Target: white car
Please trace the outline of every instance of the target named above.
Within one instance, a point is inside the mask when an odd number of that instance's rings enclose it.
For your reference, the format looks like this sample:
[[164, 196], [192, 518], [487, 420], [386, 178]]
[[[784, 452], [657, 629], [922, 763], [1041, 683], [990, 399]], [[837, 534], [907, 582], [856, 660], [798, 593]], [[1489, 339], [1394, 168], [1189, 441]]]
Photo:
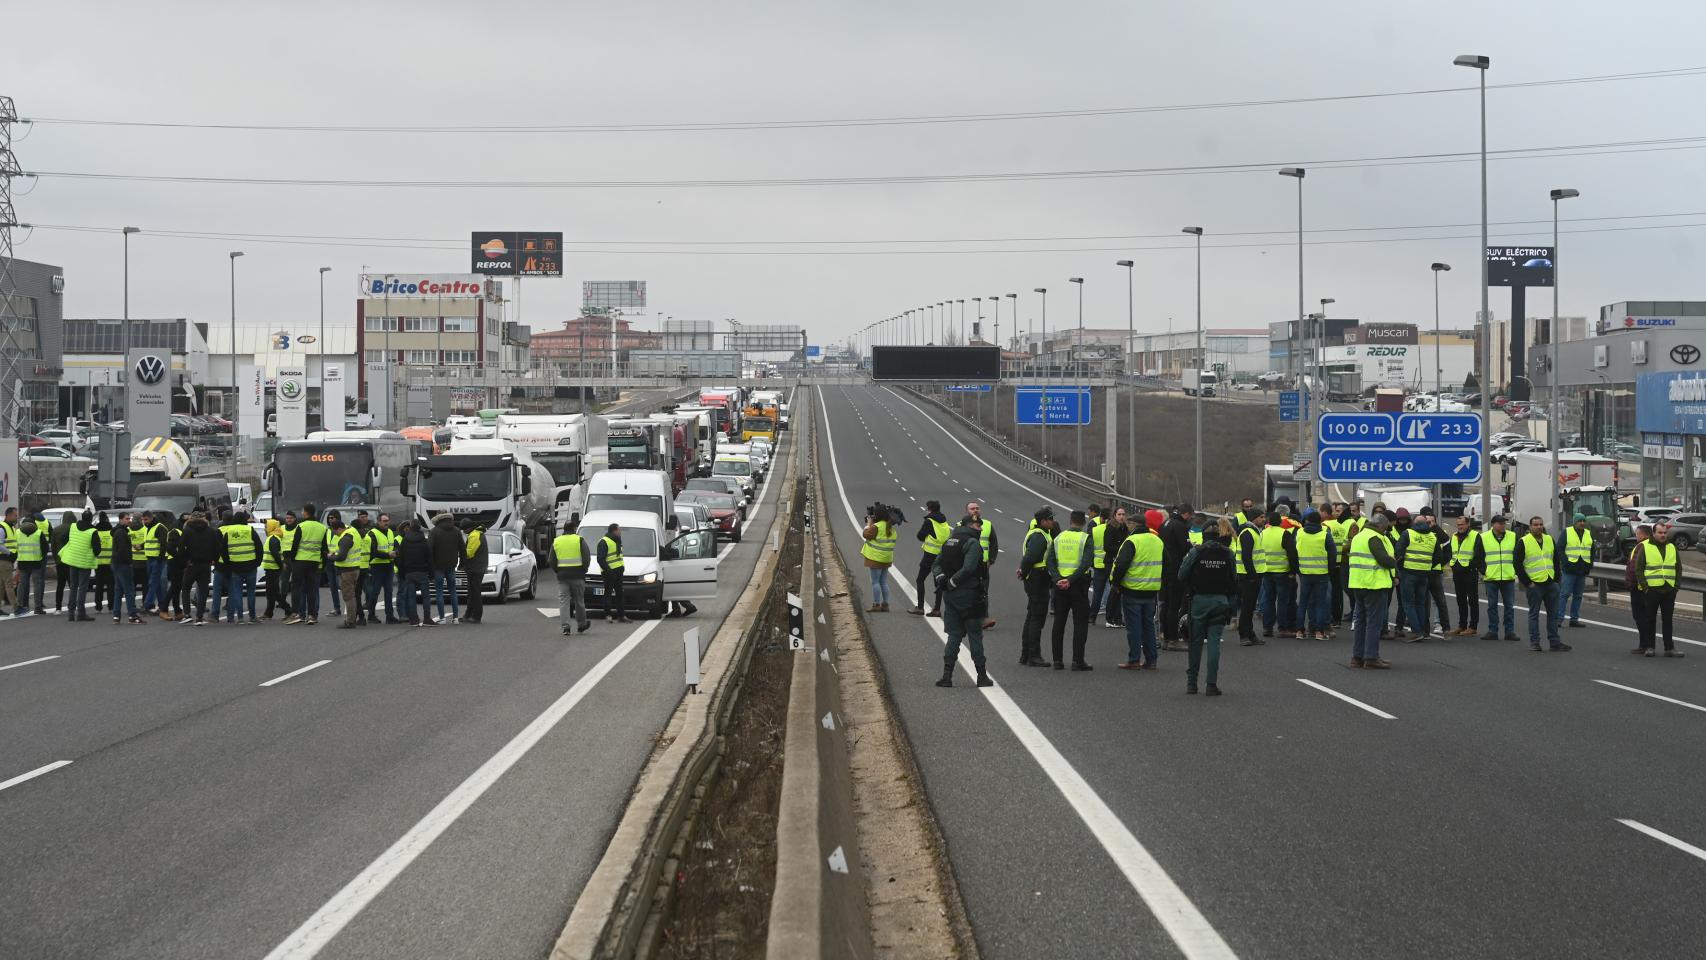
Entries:
[[[512, 597], [523, 599], [533, 599], [536, 593], [538, 574], [538, 561], [533, 552], [524, 545], [517, 533], [506, 532], [486, 533], [489, 558], [487, 571], [482, 582], [482, 596], [491, 597], [495, 603], [505, 603]], [[466, 590], [466, 576], [459, 570], [456, 575], [458, 590]]]
[[745, 454], [726, 454], [719, 452], [712, 468], [712, 477], [730, 477], [739, 481], [745, 494], [750, 498], [755, 488], [756, 471], [750, 457]]
[[1545, 446], [1537, 440], [1525, 439], [1494, 449], [1490, 455], [1493, 462], [1497, 464], [1514, 464], [1514, 454], [1521, 452], [1545, 452]]
[[19, 454], [19, 459], [25, 461], [50, 461], [72, 463], [94, 463], [93, 458], [78, 456], [68, 450], [58, 446], [20, 447]]
[[84, 446], [89, 442], [91, 436], [81, 431], [74, 433], [63, 428], [44, 430], [37, 435], [56, 447], [68, 450], [75, 450]]

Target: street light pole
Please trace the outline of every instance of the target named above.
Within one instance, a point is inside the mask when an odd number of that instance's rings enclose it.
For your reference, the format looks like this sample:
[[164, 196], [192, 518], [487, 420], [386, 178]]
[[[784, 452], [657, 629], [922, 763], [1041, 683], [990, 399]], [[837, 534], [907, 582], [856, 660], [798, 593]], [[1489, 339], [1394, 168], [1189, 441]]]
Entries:
[[1480, 519], [1485, 523], [1491, 520], [1491, 483], [1488, 474], [1491, 440], [1492, 351], [1486, 255], [1488, 242], [1488, 199], [1486, 109], [1486, 73], [1490, 66], [1490, 58], [1482, 55], [1461, 55], [1453, 59], [1454, 65], [1477, 69], [1479, 74], [1481, 227], [1481, 247], [1479, 252], [1481, 309], [1480, 316], [1481, 377], [1482, 449], [1481, 508]]
[[[1303, 187], [1306, 170], [1300, 167], [1287, 167], [1280, 170], [1280, 175], [1297, 179], [1298, 237], [1297, 247], [1298, 255], [1298, 328], [1295, 332], [1299, 346], [1303, 342], [1306, 320], [1304, 305]], [[1296, 451], [1301, 452], [1305, 447], [1310, 417], [1299, 415]], [[1297, 349], [1289, 351], [1299, 375], [1296, 385], [1301, 392], [1303, 385], [1303, 373], [1305, 366], [1296, 360]], [[1300, 486], [1306, 504], [1310, 499], [1310, 485], [1303, 482]]]
[[[121, 382], [125, 384], [125, 394], [127, 406], [129, 398], [129, 368], [128, 353], [131, 346], [131, 328], [128, 300], [128, 241], [131, 234], [139, 232], [139, 228], [128, 226], [121, 229], [123, 244], [123, 311], [121, 345]], [[131, 427], [127, 410], [125, 415], [127, 427]]]
[[[1083, 291], [1084, 277], [1068, 278], [1078, 288], [1078, 327], [1074, 342], [1069, 351], [1069, 361], [1072, 365], [1075, 404], [1082, 403], [1083, 392], [1080, 388], [1080, 380], [1088, 378], [1080, 365], [1081, 361], [1076, 354], [1082, 347], [1083, 325]], [[1088, 473], [1083, 456], [1083, 411], [1075, 406], [1075, 432], [1077, 439], [1076, 467], [1082, 473]]]
[[1558, 538], [1562, 539], [1567, 525], [1563, 512], [1559, 476], [1559, 450], [1562, 440], [1559, 428], [1562, 418], [1560, 372], [1560, 298], [1557, 273], [1558, 253], [1558, 205], [1561, 200], [1578, 197], [1580, 192], [1574, 188], [1552, 189], [1549, 194], [1554, 208], [1554, 232], [1552, 255], [1554, 273], [1552, 318], [1549, 324], [1550, 357], [1548, 373], [1550, 404], [1547, 420], [1547, 439], [1551, 452], [1552, 479], [1550, 508]]
[[324, 401], [325, 397], [324, 380], [326, 356], [325, 311], [324, 289], [325, 275], [333, 268], [321, 266], [318, 270], [319, 284], [319, 305], [320, 327], [318, 345], [321, 363], [319, 376], [322, 413], [322, 430], [324, 422]]
[[1451, 270], [1450, 265], [1440, 262], [1435, 262], [1430, 265], [1434, 278], [1436, 367], [1436, 386], [1435, 390], [1436, 404], [1438, 410], [1438, 399], [1443, 389], [1443, 381], [1441, 357], [1440, 328], [1439, 273]]
[[[1045, 375], [1040, 398], [1042, 452], [1044, 464], [1048, 463], [1048, 407], [1049, 401], [1047, 380], [1051, 378]], [[1039, 357], [1047, 341], [1046, 296], [1046, 288], [1033, 288], [1041, 297], [1041, 311], [1043, 331], [1043, 339], [1038, 348]]]
[[1120, 368], [1132, 382], [1127, 384], [1128, 412], [1128, 463], [1129, 471], [1126, 475], [1129, 484], [1127, 489], [1136, 494], [1136, 442], [1135, 415], [1136, 399], [1135, 378], [1128, 366], [1134, 349], [1134, 283], [1133, 276], [1134, 260], [1118, 260], [1115, 265], [1125, 267], [1128, 273], [1128, 336], [1122, 352]]
[[[1322, 298], [1320, 315], [1314, 326], [1315, 337], [1309, 353], [1315, 375], [1309, 398], [1310, 421], [1316, 423], [1319, 416], [1319, 404], [1326, 401], [1324, 378], [1324, 343], [1326, 332], [1327, 306], [1337, 302], [1332, 298]], [[1312, 437], [1318, 432], [1312, 427], [1311, 432]]]
[[1203, 505], [1203, 381], [1200, 376], [1203, 371], [1203, 227], [1186, 227], [1183, 231], [1196, 237], [1196, 352], [1198, 356], [1194, 362], [1198, 371], [1195, 402], [1196, 410], [1196, 485], [1191, 503], [1197, 506]]
[[232, 251], [228, 254], [230, 266], [231, 326], [231, 341], [230, 345], [231, 355], [232, 404], [227, 412], [231, 423], [231, 456], [235, 465], [237, 456], [237, 440], [236, 436], [238, 387], [237, 378], [237, 353], [235, 311], [235, 260], [245, 254], [241, 251]]

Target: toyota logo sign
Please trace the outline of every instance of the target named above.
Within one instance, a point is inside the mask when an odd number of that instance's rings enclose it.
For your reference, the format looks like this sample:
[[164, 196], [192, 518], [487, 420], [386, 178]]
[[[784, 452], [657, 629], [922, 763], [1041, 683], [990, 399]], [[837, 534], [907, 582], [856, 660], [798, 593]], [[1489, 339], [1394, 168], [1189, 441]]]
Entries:
[[1669, 354], [1672, 360], [1680, 365], [1692, 365], [1701, 358], [1701, 349], [1691, 344], [1681, 344], [1671, 348]]
[[134, 368], [135, 374], [142, 383], [150, 385], [159, 383], [166, 376], [166, 365], [158, 356], [148, 355], [138, 359]]

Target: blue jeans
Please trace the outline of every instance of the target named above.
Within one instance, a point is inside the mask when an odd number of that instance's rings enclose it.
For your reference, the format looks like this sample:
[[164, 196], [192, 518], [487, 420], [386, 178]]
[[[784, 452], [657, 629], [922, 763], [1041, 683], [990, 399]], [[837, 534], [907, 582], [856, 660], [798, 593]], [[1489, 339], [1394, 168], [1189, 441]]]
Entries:
[[872, 605], [885, 604], [890, 602], [889, 586], [887, 578], [889, 567], [867, 567], [870, 577]]
[[128, 605], [128, 615], [135, 617], [137, 610], [134, 587], [134, 568], [129, 564], [120, 563], [112, 565], [112, 571], [114, 586], [111, 607], [115, 619], [121, 615], [121, 600]]
[[1261, 593], [1258, 600], [1264, 633], [1272, 633], [1277, 620], [1279, 629], [1287, 631], [1297, 630], [1296, 585], [1290, 574], [1264, 574]]
[[434, 568], [431, 573], [433, 596], [439, 620], [445, 617], [445, 596], [448, 595], [453, 616], [460, 617], [460, 609], [458, 593], [456, 589], [454, 568]]
[[1379, 659], [1380, 636], [1385, 624], [1391, 591], [1387, 589], [1376, 590], [1352, 589], [1351, 593], [1355, 604], [1356, 622], [1353, 631], [1353, 657], [1366, 659]]
[[1497, 635], [1501, 634], [1498, 612], [1501, 598], [1504, 606], [1502, 636], [1515, 636], [1515, 614], [1514, 610], [1515, 588], [1515, 580], [1489, 580], [1484, 582], [1487, 597], [1488, 609], [1487, 627], [1488, 632]]
[[1418, 636], [1429, 632], [1430, 621], [1428, 608], [1431, 596], [1430, 587], [1430, 571], [1406, 570], [1400, 571], [1400, 598], [1405, 620]]
[[[242, 617], [245, 595], [247, 601], [248, 617], [256, 618], [256, 571], [252, 569], [234, 569], [223, 571], [216, 578], [226, 598], [227, 619], [234, 622]], [[216, 602], [214, 619], [218, 619], [218, 610]]]
[[146, 560], [147, 579], [145, 583], [143, 607], [164, 610], [169, 601], [168, 593], [169, 575], [169, 558], [157, 557]]
[[1112, 613], [1112, 600], [1107, 589], [1108, 581], [1108, 570], [1104, 568], [1094, 569], [1089, 604], [1089, 613], [1092, 624], [1099, 617], [1104, 606], [1103, 599], [1109, 599], [1107, 606]]
[[366, 606], [371, 619], [376, 619], [377, 599], [382, 591], [385, 601], [386, 620], [396, 619], [394, 600], [395, 587], [394, 570], [389, 566], [372, 566], [369, 570], [366, 594]]
[[325, 586], [329, 587], [333, 615], [338, 616], [342, 614], [341, 591], [341, 586], [336, 568], [332, 566], [325, 566], [322, 571], [322, 579]]
[[1300, 591], [1298, 620], [1299, 625], [1310, 631], [1324, 633], [1331, 629], [1331, 582], [1328, 574], [1305, 574], [1299, 576]]
[[43, 602], [46, 577], [45, 563], [32, 566], [18, 565], [17, 570], [19, 577], [18, 602], [14, 613], [21, 613], [32, 606], [32, 583], [33, 585], [33, 608], [39, 611], [44, 609]]
[[209, 619], [216, 621], [220, 619], [221, 613], [221, 600], [225, 593], [225, 576], [224, 572], [215, 567], [211, 577], [211, 601], [209, 605], [210, 611], [208, 615]]
[[1155, 620], [1159, 599], [1159, 591], [1120, 591], [1122, 612], [1128, 643], [1128, 662], [1140, 662], [1146, 664], [1154, 664], [1158, 661], [1157, 633]]
[[1543, 583], [1532, 583], [1526, 589], [1527, 596], [1529, 637], [1531, 644], [1538, 645], [1540, 641], [1540, 617], [1542, 605], [1546, 614], [1546, 636], [1550, 646], [1555, 649], [1561, 645], [1558, 620], [1559, 604], [1559, 589], [1557, 581], [1550, 580]]
[[1560, 582], [1560, 594], [1563, 604], [1563, 610], [1571, 622], [1579, 622], [1581, 609], [1587, 578], [1586, 573], [1574, 573], [1565, 571]]
[[417, 615], [417, 593], [419, 594], [418, 613], [424, 617], [428, 612], [430, 594], [427, 573], [418, 571], [404, 574], [400, 602], [402, 619], [407, 620], [414, 619]]

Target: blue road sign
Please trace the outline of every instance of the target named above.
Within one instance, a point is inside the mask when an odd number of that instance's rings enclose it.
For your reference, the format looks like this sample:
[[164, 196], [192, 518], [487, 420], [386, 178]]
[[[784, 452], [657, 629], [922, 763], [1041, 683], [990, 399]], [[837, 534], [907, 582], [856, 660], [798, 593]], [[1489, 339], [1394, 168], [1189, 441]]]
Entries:
[[1396, 434], [1396, 424], [1391, 413], [1323, 413], [1318, 424], [1318, 445], [1322, 447], [1331, 446], [1385, 446], [1392, 443]]
[[1399, 415], [1398, 420], [1397, 441], [1404, 446], [1480, 446], [1482, 442], [1482, 420], [1478, 414], [1466, 413], [1414, 413]]
[[1279, 396], [1279, 421], [1284, 422], [1297, 422], [1307, 415], [1310, 408], [1310, 397], [1300, 391], [1280, 391]]
[[986, 393], [991, 392], [992, 388], [992, 384], [950, 384], [943, 389], [948, 392], [963, 392]]
[[1434, 483], [1472, 483], [1480, 480], [1482, 463], [1479, 447], [1440, 448], [1356, 448], [1322, 447], [1317, 456], [1317, 478], [1324, 482], [1372, 482], [1391, 481], [1429, 484]]
[[1086, 425], [1091, 423], [1092, 387], [1049, 387], [1019, 388], [1015, 390], [1015, 404], [1014, 421], [1016, 425], [1041, 425], [1045, 423], [1044, 410], [1046, 405], [1047, 425]]

